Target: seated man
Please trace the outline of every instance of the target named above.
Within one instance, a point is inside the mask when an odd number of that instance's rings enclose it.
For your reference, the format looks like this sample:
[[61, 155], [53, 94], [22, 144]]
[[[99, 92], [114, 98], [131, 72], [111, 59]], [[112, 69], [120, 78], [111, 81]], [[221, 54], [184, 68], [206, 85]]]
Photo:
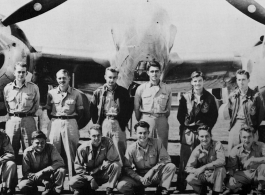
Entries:
[[[241, 141], [242, 143], [234, 147], [231, 151], [229, 155], [228, 163], [227, 164], [227, 168], [229, 176], [229, 181], [227, 184], [228, 190], [225, 191], [224, 194], [228, 194], [233, 191], [233, 192], [237, 192], [238, 190], [246, 185], [250, 184], [255, 181], [258, 181], [258, 194], [265, 194], [264, 188], [265, 186], [265, 144], [261, 142], [254, 141], [254, 129], [251, 127], [245, 125], [241, 127], [240, 134]], [[244, 191], [240, 194], [247, 194], [247, 191]]]
[[5, 132], [1, 129], [0, 132], [0, 165], [1, 169], [0, 173], [1, 175], [0, 180], [2, 181], [2, 185], [1, 194], [6, 195], [12, 195], [17, 184], [17, 167], [14, 161], [15, 160], [14, 151], [11, 145], [10, 139], [9, 138]]
[[221, 143], [217, 141], [212, 140], [212, 137], [210, 128], [204, 125], [198, 128], [198, 138], [200, 143], [193, 151], [188, 161], [186, 168], [186, 172], [189, 173], [187, 180], [188, 184], [192, 186], [195, 192], [202, 195], [206, 195], [207, 188], [207, 184], [210, 184], [213, 188], [212, 195], [216, 195], [221, 193], [223, 189], [222, 187], [223, 181], [226, 176], [226, 171], [224, 167], [225, 165], [225, 158], [224, 149]]
[[60, 194], [62, 190], [65, 177], [64, 161], [56, 149], [52, 144], [46, 143], [46, 138], [45, 134], [41, 131], [34, 131], [32, 134], [32, 145], [25, 150], [23, 155], [22, 166], [22, 170], [23, 176], [22, 180], [18, 185], [21, 191], [29, 195], [37, 194], [37, 186], [45, 185], [45, 190], [42, 195], [54, 194], [52, 195]]
[[[155, 138], [148, 137], [149, 133], [149, 124], [144, 121], [139, 121], [134, 127], [136, 131], [137, 141], [129, 146], [126, 152], [124, 169], [126, 176], [123, 176], [118, 184], [117, 189], [125, 195], [132, 195], [136, 192], [135, 194], [144, 194], [144, 187], [152, 185], [158, 185], [156, 195], [167, 195], [176, 169], [175, 165], [171, 163], [171, 159], [161, 141]], [[136, 170], [132, 170], [132, 164], [135, 166]]]
[[96, 124], [91, 127], [89, 131], [91, 140], [81, 145], [78, 149], [77, 154], [75, 160], [74, 167], [77, 174], [70, 180], [69, 184], [72, 189], [74, 189], [74, 195], [81, 195], [88, 194], [93, 195], [99, 184], [100, 185], [107, 183], [107, 187], [106, 192], [107, 195], [113, 195], [113, 189], [121, 172], [121, 164], [119, 163], [120, 159], [118, 153], [118, 152], [111, 139], [106, 137], [102, 137], [102, 129], [100, 125]]

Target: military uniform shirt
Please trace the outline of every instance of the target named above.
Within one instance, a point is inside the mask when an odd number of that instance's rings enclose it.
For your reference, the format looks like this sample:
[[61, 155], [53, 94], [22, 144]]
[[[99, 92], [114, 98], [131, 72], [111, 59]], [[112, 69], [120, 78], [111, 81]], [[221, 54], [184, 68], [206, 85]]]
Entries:
[[[251, 151], [248, 151], [244, 149], [243, 143], [240, 144], [236, 146], [231, 150], [228, 161], [227, 168], [230, 175], [233, 176], [234, 172], [239, 169], [244, 169], [244, 164], [249, 158], [254, 157], [264, 157], [265, 155], [265, 144], [261, 142], [258, 142], [254, 141], [251, 147]], [[249, 169], [257, 169], [257, 168], [261, 163], [253, 163], [249, 164], [251, 165]]]
[[171, 88], [167, 85], [161, 82], [156, 86], [152, 86], [151, 82], [147, 82], [139, 86], [136, 91], [135, 96], [134, 104], [136, 108], [139, 108], [140, 112], [144, 113], [157, 114], [161, 114], [165, 113], [170, 112], [171, 107], [172, 95]]
[[161, 141], [155, 138], [148, 138], [147, 148], [145, 149], [142, 148], [137, 141], [132, 144], [127, 148], [125, 156], [125, 162], [124, 169], [127, 175], [128, 175], [133, 178], [137, 178], [138, 176], [132, 168], [132, 165], [134, 165], [136, 169], [136, 172], [140, 174], [144, 174], [148, 172], [151, 169], [158, 169], [160, 165], [163, 165], [171, 162], [171, 159], [164, 146], [163, 146]]
[[7, 84], [5, 88], [4, 89], [4, 94], [6, 107], [8, 112], [11, 113], [28, 113], [35, 114], [39, 107], [39, 103], [40, 97], [38, 86], [31, 82], [25, 82], [20, 88], [16, 85], [16, 81], [13, 82], [8, 84]]
[[35, 173], [41, 170], [45, 169], [45, 171], [53, 171], [57, 169], [65, 166], [64, 162], [61, 156], [56, 149], [52, 144], [46, 143], [46, 145], [44, 149], [41, 153], [35, 151], [32, 146], [29, 147], [24, 151], [22, 163], [22, 170], [23, 176], [24, 178], [28, 178], [32, 176]]
[[48, 92], [47, 103], [46, 108], [48, 109], [52, 109], [51, 115], [56, 116], [75, 116], [77, 115], [76, 110], [79, 110], [84, 108], [83, 106], [82, 97], [80, 93], [75, 89], [69, 86], [67, 91], [66, 93], [61, 91], [60, 91], [59, 87], [53, 89]]

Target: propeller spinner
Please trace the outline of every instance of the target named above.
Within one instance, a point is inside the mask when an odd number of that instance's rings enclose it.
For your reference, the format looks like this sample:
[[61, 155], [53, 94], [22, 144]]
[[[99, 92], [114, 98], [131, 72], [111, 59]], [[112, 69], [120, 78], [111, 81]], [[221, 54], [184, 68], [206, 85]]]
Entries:
[[52, 9], [65, 2], [67, 0], [33, 0], [28, 3], [24, 5], [8, 16], [4, 19], [2, 20], [2, 24], [6, 26], [20, 22], [37, 16], [42, 14]]
[[251, 18], [262, 24], [265, 24], [265, 8], [258, 3], [254, 0], [225, 0], [228, 2], [240, 11]]

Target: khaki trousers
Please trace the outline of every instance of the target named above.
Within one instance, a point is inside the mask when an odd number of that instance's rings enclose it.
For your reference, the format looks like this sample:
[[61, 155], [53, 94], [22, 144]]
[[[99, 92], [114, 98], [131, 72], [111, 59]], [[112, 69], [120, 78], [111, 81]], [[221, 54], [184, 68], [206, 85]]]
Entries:
[[48, 132], [47, 132], [50, 143], [54, 145], [59, 153], [62, 154], [62, 152], [65, 152], [66, 156], [66, 160], [64, 156], [63, 155], [64, 161], [68, 166], [69, 177], [73, 176], [74, 171], [73, 167], [76, 153], [80, 135], [79, 134], [78, 126], [76, 120], [77, 119], [58, 119], [52, 118], [48, 127]]
[[167, 149], [168, 143], [168, 133], [169, 129], [168, 118], [165, 116], [156, 117], [150, 114], [147, 114], [143, 113], [141, 119], [141, 121], [143, 121], [147, 122], [150, 126], [149, 130], [150, 130], [149, 138], [150, 137], [156, 138], [160, 139], [166, 149]]
[[1, 165], [2, 167], [1, 173], [2, 187], [13, 188], [15, 188], [17, 184], [17, 168], [16, 164], [12, 161], [9, 161], [5, 162]]
[[125, 154], [127, 146], [126, 138], [126, 134], [125, 131], [122, 131], [117, 120], [109, 119], [107, 118], [103, 121], [102, 126], [102, 135], [106, 137], [108, 137], [112, 139], [115, 146], [118, 152], [119, 156], [121, 160], [120, 161], [121, 165], [123, 165], [124, 159]]
[[6, 123], [6, 134], [9, 136], [12, 146], [13, 147], [16, 159], [18, 155], [20, 147], [20, 140], [21, 142], [23, 151], [28, 147], [31, 145], [31, 136], [33, 132], [37, 130], [36, 123], [36, 122], [33, 116], [22, 117], [11, 116], [7, 122]]
[[226, 175], [226, 171], [224, 167], [217, 167], [219, 168], [215, 168], [212, 172], [208, 171], [206, 171], [203, 173], [198, 176], [200, 177], [195, 176], [195, 174], [189, 174], [187, 178], [187, 181], [189, 185], [191, 185], [195, 192], [200, 194], [203, 186], [207, 185], [212, 184], [213, 186], [212, 190], [216, 192], [222, 192], [223, 190], [222, 186], [223, 184], [223, 180], [225, 179]]
[[[172, 163], [168, 163], [160, 168], [160, 170], [156, 172], [151, 180], [151, 186], [154, 185], [158, 185], [167, 189], [168, 190], [169, 190], [171, 183], [172, 180], [174, 176], [176, 169], [175, 165]], [[137, 181], [132, 178], [128, 176], [123, 176], [117, 186], [118, 191], [124, 194], [125, 195], [133, 195], [136, 188], [142, 188], [144, 187], [140, 181]], [[145, 175], [141, 175], [142, 177]]]

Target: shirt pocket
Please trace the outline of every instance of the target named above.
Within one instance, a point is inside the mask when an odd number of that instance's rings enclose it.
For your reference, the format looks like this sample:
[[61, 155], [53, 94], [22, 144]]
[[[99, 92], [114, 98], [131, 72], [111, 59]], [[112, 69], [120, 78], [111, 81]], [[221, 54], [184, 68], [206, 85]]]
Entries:
[[31, 107], [33, 104], [34, 94], [30, 93], [23, 93], [22, 97], [23, 105], [23, 106], [27, 107]]
[[155, 150], [152, 150], [150, 151], [148, 157], [149, 155], [150, 165], [153, 166], [157, 164], [157, 154]]
[[168, 95], [163, 93], [159, 96], [158, 100], [158, 104], [164, 109], [166, 107], [168, 99]]
[[74, 111], [75, 107], [76, 101], [71, 99], [69, 99], [65, 101], [66, 110], [69, 111]]
[[152, 94], [144, 94], [143, 93], [142, 98], [143, 105], [150, 105], [152, 102]]

